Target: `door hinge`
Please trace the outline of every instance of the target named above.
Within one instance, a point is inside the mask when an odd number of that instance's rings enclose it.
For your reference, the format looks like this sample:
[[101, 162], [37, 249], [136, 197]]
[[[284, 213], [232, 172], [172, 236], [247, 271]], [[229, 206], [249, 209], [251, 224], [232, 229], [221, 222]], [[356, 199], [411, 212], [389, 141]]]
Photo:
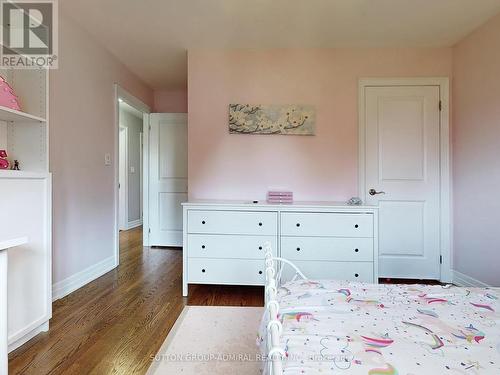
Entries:
[[443, 262], [443, 258], [441, 254], [439, 259], [440, 263], [441, 265]]
[[439, 111], [442, 111], [442, 102], [440, 99], [439, 104]]
[[148, 128], [149, 128], [150, 131], [151, 129], [151, 125], [150, 124]]
[[151, 233], [151, 229], [149, 227], [148, 232], [149, 233]]

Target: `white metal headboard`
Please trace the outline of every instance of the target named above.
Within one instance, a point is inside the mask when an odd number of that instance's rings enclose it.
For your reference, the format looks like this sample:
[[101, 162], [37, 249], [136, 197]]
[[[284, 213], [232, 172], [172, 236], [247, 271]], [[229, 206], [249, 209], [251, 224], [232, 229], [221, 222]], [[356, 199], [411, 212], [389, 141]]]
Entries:
[[283, 258], [273, 256], [271, 244], [268, 241], [264, 246], [265, 253], [266, 275], [265, 297], [266, 299], [266, 312], [269, 318], [267, 330], [268, 369], [267, 374], [272, 375], [282, 375], [283, 371], [283, 360], [287, 356], [280, 344], [280, 338], [282, 331], [282, 322], [278, 319], [279, 313], [279, 304], [277, 301], [277, 296], [278, 288], [281, 283], [282, 274], [285, 264], [290, 266], [295, 270], [295, 274], [292, 279], [292, 282], [298, 278], [307, 280], [307, 277], [291, 262]]

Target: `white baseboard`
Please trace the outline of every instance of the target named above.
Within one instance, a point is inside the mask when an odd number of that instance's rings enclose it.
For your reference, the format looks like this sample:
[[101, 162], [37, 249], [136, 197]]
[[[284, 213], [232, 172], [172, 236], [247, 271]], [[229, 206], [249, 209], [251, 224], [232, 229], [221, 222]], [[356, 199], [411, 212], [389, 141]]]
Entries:
[[127, 230], [128, 230], [141, 226], [143, 224], [143, 220], [141, 219], [139, 219], [134, 221], [128, 222], [127, 226]]
[[471, 277], [455, 270], [453, 270], [453, 284], [464, 287], [489, 287], [489, 285], [485, 283]]
[[47, 332], [49, 329], [49, 321], [46, 321], [46, 322], [37, 327], [29, 332], [23, 336], [14, 341], [9, 343], [8, 347], [8, 351], [9, 353], [21, 346], [23, 345], [37, 335], [42, 332]]
[[98, 263], [63, 280], [52, 285], [52, 300], [54, 301], [64, 297], [110, 271], [116, 267], [115, 257], [111, 256]]

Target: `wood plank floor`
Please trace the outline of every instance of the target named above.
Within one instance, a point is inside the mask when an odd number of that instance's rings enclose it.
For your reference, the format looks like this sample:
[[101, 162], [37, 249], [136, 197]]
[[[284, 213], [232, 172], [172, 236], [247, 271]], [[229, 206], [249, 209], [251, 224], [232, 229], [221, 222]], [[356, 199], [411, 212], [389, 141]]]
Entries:
[[29, 342], [9, 355], [9, 374], [144, 374], [150, 365], [152, 357], [156, 354], [178, 316], [185, 305], [214, 305], [263, 306], [263, 289], [259, 287], [194, 286], [189, 289], [189, 299], [182, 298], [182, 252], [177, 249], [142, 248], [142, 229], [138, 229], [120, 233], [120, 266], [112, 271], [68, 296], [54, 303], [49, 332], [40, 334]]

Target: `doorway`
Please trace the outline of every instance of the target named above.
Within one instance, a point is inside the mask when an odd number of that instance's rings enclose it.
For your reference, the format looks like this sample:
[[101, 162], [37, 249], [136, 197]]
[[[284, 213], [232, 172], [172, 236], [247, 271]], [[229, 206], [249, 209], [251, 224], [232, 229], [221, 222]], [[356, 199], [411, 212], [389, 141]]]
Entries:
[[138, 110], [121, 98], [119, 98], [119, 156], [118, 160], [119, 164], [119, 214], [120, 230], [129, 230], [141, 226], [143, 222], [142, 195], [143, 166], [141, 165], [142, 159], [142, 136], [144, 127], [143, 120], [143, 113]]
[[360, 196], [367, 204], [379, 206], [379, 273], [381, 277], [440, 280], [446, 282], [451, 281], [450, 252], [449, 136], [448, 121], [448, 79], [366, 79], [360, 81], [359, 146], [360, 175], [359, 180]]
[[115, 85], [116, 143], [115, 161], [116, 159], [115, 173], [116, 189], [115, 200], [116, 204], [115, 223], [115, 264], [119, 265], [120, 253], [120, 238], [128, 238], [130, 233], [136, 238], [142, 238], [142, 233], [144, 197], [143, 191], [144, 171], [144, 158], [143, 135], [148, 123], [149, 107], [117, 85]]

